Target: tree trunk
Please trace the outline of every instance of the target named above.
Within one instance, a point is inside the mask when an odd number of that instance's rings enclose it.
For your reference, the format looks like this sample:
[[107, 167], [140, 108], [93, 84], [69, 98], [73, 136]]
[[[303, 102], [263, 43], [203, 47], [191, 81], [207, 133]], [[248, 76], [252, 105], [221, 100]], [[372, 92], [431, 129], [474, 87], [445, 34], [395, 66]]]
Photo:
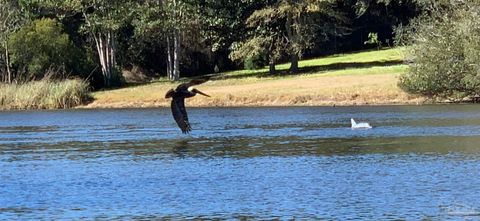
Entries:
[[116, 64], [116, 57], [114, 51], [115, 46], [115, 42], [114, 33], [113, 34], [110, 30], [108, 33], [109, 45], [108, 43], [109, 59], [110, 76], [110, 80], [111, 79], [119, 80], [118, 79], [117, 73], [115, 68]]
[[270, 60], [269, 63], [269, 74], [272, 75], [276, 74], [275, 62], [272, 60]]
[[180, 35], [178, 30], [175, 30], [174, 33], [174, 59], [173, 76], [173, 80], [179, 80], [180, 76], [179, 64], [180, 42]]
[[106, 74], [107, 73], [104, 54], [103, 43], [103, 39], [101, 35], [102, 34], [94, 34], [94, 38], [96, 45], [97, 51], [99, 58], [101, 69], [105, 86], [107, 85], [107, 81]]
[[297, 73], [298, 72], [298, 68], [299, 56], [296, 54], [292, 54], [291, 57], [291, 65], [289, 70], [293, 73]]
[[12, 82], [12, 76], [10, 66], [9, 51], [8, 44], [9, 43], [5, 42], [5, 60], [6, 64], [7, 78], [8, 83], [11, 84]]
[[171, 47], [170, 38], [171, 37], [167, 36], [167, 76], [169, 80], [173, 80], [172, 57]]
[[112, 81], [115, 64], [114, 44], [113, 39], [113, 35], [111, 31], [106, 34], [99, 33], [94, 35], [97, 50], [99, 57], [103, 77], [105, 86], [108, 87], [112, 86]]
[[111, 59], [110, 53], [110, 49], [109, 51], [110, 45], [110, 41], [109, 34], [108, 32], [105, 36], [104, 34], [104, 54], [106, 66], [106, 71], [107, 69], [106, 75], [107, 83], [107, 87], [110, 87], [112, 83], [111, 82], [112, 78], [110, 77], [112, 76], [111, 69], [111, 62], [110, 57]]
[[288, 18], [287, 19], [285, 25], [286, 30], [288, 39], [289, 41], [291, 57], [291, 65], [289, 71], [295, 73], [299, 72], [298, 71], [298, 63], [299, 57], [297, 53], [296, 52], [295, 43], [296, 45], [297, 40], [296, 36], [295, 36], [292, 24], [292, 19], [290, 15], [286, 17]]

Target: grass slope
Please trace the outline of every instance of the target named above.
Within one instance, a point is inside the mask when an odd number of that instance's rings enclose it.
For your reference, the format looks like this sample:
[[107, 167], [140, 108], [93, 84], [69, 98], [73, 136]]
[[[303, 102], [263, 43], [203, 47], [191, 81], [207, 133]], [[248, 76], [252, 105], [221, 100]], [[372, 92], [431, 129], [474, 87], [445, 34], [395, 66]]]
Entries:
[[[399, 74], [403, 73], [407, 70], [407, 66], [402, 64], [402, 48], [391, 49], [338, 55], [315, 59], [306, 60], [299, 63], [300, 74], [291, 75], [286, 72], [290, 64], [277, 65], [278, 75], [272, 76], [268, 75], [267, 69], [248, 71], [244, 70], [222, 73], [217, 76], [211, 81], [197, 87], [199, 89], [211, 95], [212, 98], [197, 96], [188, 100], [188, 106], [276, 106], [299, 105], [349, 105], [372, 104], [405, 104], [421, 102], [425, 99], [406, 94], [397, 87], [397, 79]], [[167, 90], [176, 86], [179, 82], [171, 83], [164, 79], [145, 85], [93, 93], [95, 101], [86, 107], [148, 107], [169, 106], [169, 101], [163, 98]], [[187, 82], [190, 79], [182, 79]]]

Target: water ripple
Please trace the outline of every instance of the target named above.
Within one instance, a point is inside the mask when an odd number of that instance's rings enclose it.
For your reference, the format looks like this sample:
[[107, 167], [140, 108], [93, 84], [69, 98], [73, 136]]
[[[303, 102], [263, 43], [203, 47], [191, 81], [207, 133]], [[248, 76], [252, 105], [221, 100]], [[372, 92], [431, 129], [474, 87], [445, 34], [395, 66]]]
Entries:
[[[133, 220], [233, 219], [380, 220], [418, 220], [475, 219], [479, 218], [480, 168], [480, 112], [477, 105], [449, 105], [443, 106], [347, 107], [333, 108], [319, 107], [299, 108], [189, 108], [189, 117], [194, 129], [191, 135], [180, 134], [167, 108], [157, 109], [39, 111], [0, 112], [0, 220], [73, 220], [84, 219]], [[375, 127], [370, 130], [350, 130], [349, 118], [368, 121]]]

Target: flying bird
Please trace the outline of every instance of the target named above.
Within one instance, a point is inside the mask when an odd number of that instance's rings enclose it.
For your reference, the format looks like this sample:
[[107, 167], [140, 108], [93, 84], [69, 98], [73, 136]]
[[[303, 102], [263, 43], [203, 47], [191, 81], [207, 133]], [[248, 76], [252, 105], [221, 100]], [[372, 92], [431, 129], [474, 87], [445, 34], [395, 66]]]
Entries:
[[354, 129], [370, 129], [372, 128], [369, 123], [366, 122], [362, 122], [356, 123], [354, 119], [352, 117], [351, 120], [351, 128]]
[[193, 87], [193, 86], [201, 84], [209, 80], [209, 76], [208, 78], [196, 79], [192, 80], [187, 83], [183, 83], [177, 86], [176, 89], [171, 89], [165, 94], [165, 99], [172, 98], [171, 105], [172, 114], [174, 119], [184, 135], [185, 134], [189, 133], [192, 129], [188, 119], [188, 116], [186, 111], [184, 102], [185, 98], [189, 98], [195, 96], [196, 94], [200, 94], [205, 96], [210, 97], [210, 96], [200, 91]]

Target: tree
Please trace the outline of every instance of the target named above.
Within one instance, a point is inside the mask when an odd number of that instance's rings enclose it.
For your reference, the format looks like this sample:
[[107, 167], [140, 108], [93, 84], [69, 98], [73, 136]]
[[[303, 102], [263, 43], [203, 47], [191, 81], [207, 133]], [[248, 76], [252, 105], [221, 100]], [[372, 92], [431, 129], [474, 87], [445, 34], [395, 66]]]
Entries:
[[267, 52], [270, 73], [275, 73], [275, 63], [281, 59], [283, 54], [289, 54], [291, 63], [290, 71], [294, 73], [298, 71], [298, 62], [304, 51], [312, 47], [315, 37], [319, 30], [325, 26], [317, 25], [322, 22], [325, 17], [341, 17], [331, 9], [331, 0], [302, 0], [298, 1], [288, 0], [279, 0], [274, 4], [255, 11], [246, 21], [247, 26], [253, 29], [251, 37], [245, 41], [235, 46], [231, 58], [237, 60], [243, 58], [251, 58], [259, 55], [260, 53]]
[[180, 0], [145, 0], [139, 8], [139, 18], [136, 22], [136, 35], [139, 37], [154, 39], [166, 39], [162, 42], [154, 41], [157, 43], [166, 43], [165, 48], [167, 56], [166, 62], [167, 64], [167, 77], [171, 80], [178, 80], [180, 77], [180, 65], [181, 59], [182, 43], [187, 43], [191, 48], [194, 44], [199, 35], [201, 26], [199, 22], [198, 5], [196, 1]]
[[265, 6], [269, 2], [264, 0], [259, 1], [247, 0], [204, 0], [204, 4], [200, 4], [202, 23], [201, 34], [205, 44], [215, 57], [215, 65], [220, 69], [225, 69], [232, 65], [228, 55], [230, 52], [230, 48], [233, 43], [243, 41], [247, 36], [247, 28], [245, 24], [246, 19], [257, 9]]
[[127, 0], [104, 0], [100, 1], [94, 0], [82, 1], [76, 0], [78, 1], [72, 1], [70, 6], [74, 11], [81, 12], [85, 19], [85, 27], [94, 39], [101, 66], [104, 79], [104, 84], [108, 87], [113, 85], [115, 81], [119, 81], [118, 71], [116, 65], [116, 57], [115, 53], [116, 45], [116, 33], [120, 28], [129, 18], [130, 10], [134, 4]]
[[272, 5], [267, 2], [265, 6], [261, 9], [254, 11], [245, 22], [247, 27], [251, 29], [249, 36], [247, 39], [241, 42], [236, 42], [232, 44], [232, 51], [229, 56], [233, 60], [245, 60], [257, 57], [266, 56], [269, 64], [269, 71], [271, 75], [276, 73], [275, 65], [281, 57], [282, 53], [282, 46], [284, 45], [280, 22], [275, 9]]
[[21, 26], [22, 22], [21, 10], [20, 7], [16, 1], [8, 0], [0, 0], [0, 47], [4, 49], [3, 58], [5, 65], [5, 69], [4, 74], [5, 72], [7, 76], [3, 80], [9, 83], [12, 83], [12, 74], [9, 48], [8, 41], [8, 37], [13, 33]]
[[67, 1], [59, 0], [47, 0], [33, 1], [23, 0], [34, 7], [44, 8], [55, 11], [56, 15], [62, 18], [79, 14], [83, 17], [84, 21], [83, 26], [83, 31], [87, 32], [93, 39], [98, 56], [105, 86], [109, 87], [118, 82], [120, 77], [116, 65], [116, 35], [118, 30], [126, 23], [130, 21], [132, 12], [137, 2], [132, 0], [71, 0]]
[[332, 0], [305, 0], [301, 1], [285, 0], [280, 3], [279, 12], [282, 18], [284, 16], [285, 24], [285, 29], [287, 41], [287, 52], [290, 56], [291, 65], [289, 70], [295, 74], [298, 70], [298, 62], [304, 51], [312, 47], [315, 38], [319, 31], [327, 32], [327, 30], [323, 30], [324, 26], [318, 24], [326, 23], [326, 17], [331, 17], [337, 19], [336, 22], [340, 22], [343, 18], [340, 14], [333, 10]]

